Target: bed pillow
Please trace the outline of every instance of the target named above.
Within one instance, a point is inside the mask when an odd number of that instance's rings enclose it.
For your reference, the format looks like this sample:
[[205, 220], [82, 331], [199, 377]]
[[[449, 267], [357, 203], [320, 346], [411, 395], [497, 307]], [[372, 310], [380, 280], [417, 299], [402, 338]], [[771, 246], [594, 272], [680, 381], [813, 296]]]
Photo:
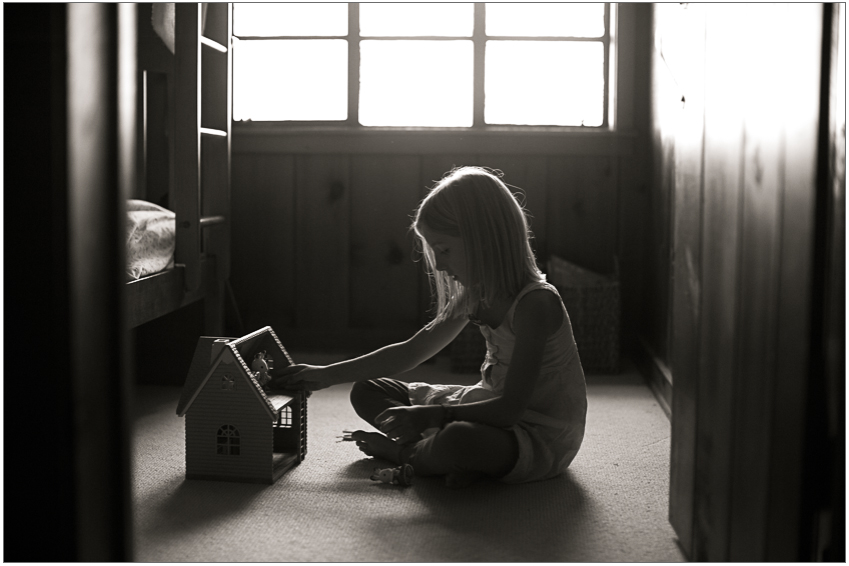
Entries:
[[150, 202], [139, 200], [129, 200], [127, 204], [127, 268], [128, 276], [132, 281], [158, 272], [173, 266], [173, 258], [176, 240], [175, 235], [176, 230], [175, 213]]

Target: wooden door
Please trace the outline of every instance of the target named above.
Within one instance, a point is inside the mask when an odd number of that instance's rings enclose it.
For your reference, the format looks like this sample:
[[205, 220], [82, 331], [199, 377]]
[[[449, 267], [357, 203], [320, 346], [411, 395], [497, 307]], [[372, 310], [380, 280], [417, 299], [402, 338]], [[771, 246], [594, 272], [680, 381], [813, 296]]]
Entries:
[[[671, 55], [688, 55], [674, 85], [682, 90], [686, 101], [667, 95], [659, 127], [673, 130], [674, 160], [664, 151], [661, 162], [675, 168], [673, 240], [673, 390], [670, 519], [690, 560], [750, 561], [805, 560], [809, 555], [803, 525], [809, 525], [802, 503], [811, 488], [803, 480], [806, 448], [814, 439], [805, 433], [810, 424], [812, 309], [816, 215], [818, 135], [821, 106], [823, 7], [819, 5], [735, 5], [713, 6], [660, 6], [656, 43]], [[677, 49], [664, 39], [663, 32], [686, 29], [704, 30], [685, 33]], [[751, 21], [769, 21], [771, 25], [753, 28]], [[665, 58], [655, 57], [656, 65], [667, 65]], [[793, 30], [793, 42], [787, 41], [786, 31]]]

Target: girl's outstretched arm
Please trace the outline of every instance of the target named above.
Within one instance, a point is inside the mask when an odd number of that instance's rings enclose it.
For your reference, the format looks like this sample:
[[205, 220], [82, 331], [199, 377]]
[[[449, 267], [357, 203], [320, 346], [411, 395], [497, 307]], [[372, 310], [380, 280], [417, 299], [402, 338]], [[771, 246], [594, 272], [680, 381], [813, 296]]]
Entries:
[[294, 365], [270, 371], [272, 379], [269, 383], [269, 388], [274, 389], [299, 388], [310, 390], [315, 390], [341, 383], [352, 382], [395, 375], [411, 370], [438, 353], [453, 340], [468, 323], [468, 318], [454, 318], [423, 328], [406, 341], [389, 345], [357, 358], [325, 366]]

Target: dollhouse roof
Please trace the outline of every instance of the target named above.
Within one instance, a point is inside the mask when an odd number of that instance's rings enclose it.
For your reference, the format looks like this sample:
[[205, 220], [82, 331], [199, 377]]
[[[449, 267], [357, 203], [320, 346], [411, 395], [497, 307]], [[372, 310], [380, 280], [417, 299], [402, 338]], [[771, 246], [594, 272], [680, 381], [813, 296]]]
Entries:
[[226, 359], [235, 361], [239, 372], [251, 388], [267, 411], [270, 419], [274, 420], [281, 408], [289, 404], [294, 398], [288, 395], [277, 393], [266, 393], [241, 355], [251, 356], [257, 351], [264, 350], [279, 364], [285, 359], [288, 365], [294, 363], [271, 327], [268, 326], [238, 339], [201, 337], [196, 348], [190, 369], [177, 406], [177, 416], [184, 416], [219, 364]]

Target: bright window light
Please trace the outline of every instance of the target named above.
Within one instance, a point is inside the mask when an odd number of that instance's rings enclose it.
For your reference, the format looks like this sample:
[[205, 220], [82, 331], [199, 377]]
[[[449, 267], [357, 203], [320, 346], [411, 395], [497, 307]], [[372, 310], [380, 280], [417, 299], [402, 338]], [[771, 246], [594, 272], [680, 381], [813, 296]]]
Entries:
[[600, 37], [604, 35], [604, 4], [598, 3], [585, 4], [577, 3], [487, 3], [486, 8], [486, 34], [490, 36], [560, 37]]
[[362, 3], [360, 7], [360, 35], [366, 37], [376, 37], [380, 36], [397, 37], [432, 36], [441, 37], [471, 37], [474, 26], [474, 3]]
[[233, 21], [234, 35], [239, 36], [346, 36], [348, 32], [348, 5], [344, 3], [236, 3]]
[[[608, 127], [606, 115], [610, 88], [606, 74], [611, 38], [607, 28], [612, 6], [604, 3], [521, 2], [485, 3], [481, 19], [480, 5], [467, 2], [390, 2], [382, 3], [234, 3], [233, 116], [236, 121], [343, 122], [346, 126], [391, 127], [483, 127], [487, 125]], [[358, 23], [348, 20], [357, 13]]]
[[363, 40], [361, 44], [360, 73], [360, 124], [367, 126], [469, 127], [473, 124], [473, 43], [468, 40], [424, 41], [414, 40]]
[[602, 124], [604, 84], [603, 69], [604, 54], [602, 42], [554, 42], [488, 41], [486, 45], [485, 108], [485, 122], [490, 124], [577, 126], [598, 126]]
[[236, 41], [234, 49], [233, 116], [235, 120], [276, 121], [282, 120], [329, 121], [345, 120], [347, 116], [347, 92], [348, 48], [346, 40], [264, 40], [260, 41]]

